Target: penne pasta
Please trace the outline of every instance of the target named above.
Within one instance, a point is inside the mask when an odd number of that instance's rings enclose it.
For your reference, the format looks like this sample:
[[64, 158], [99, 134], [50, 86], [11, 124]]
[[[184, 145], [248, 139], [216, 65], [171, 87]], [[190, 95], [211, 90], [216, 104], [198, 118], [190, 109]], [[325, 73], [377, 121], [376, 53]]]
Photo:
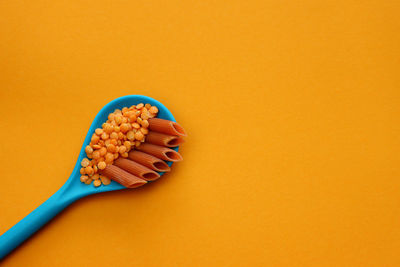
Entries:
[[108, 165], [105, 169], [100, 172], [103, 175], [115, 181], [128, 188], [135, 188], [143, 185], [147, 183], [148, 182], [123, 170], [113, 165]]
[[167, 164], [167, 163], [160, 159], [148, 154], [135, 150], [130, 152], [129, 151], [128, 157], [132, 160], [142, 165], [159, 172], [165, 172], [170, 171], [170, 167]]
[[156, 145], [170, 147], [174, 147], [178, 146], [184, 142], [184, 140], [182, 137], [170, 135], [165, 134], [153, 131], [151, 131], [147, 134], [146, 138], [146, 142], [149, 143]]
[[148, 120], [149, 124], [149, 128], [151, 131], [155, 131], [161, 133], [172, 135], [182, 136], [186, 136], [187, 135], [185, 131], [182, 126], [175, 122], [158, 118], [152, 118]]
[[154, 156], [158, 158], [163, 160], [176, 162], [182, 160], [182, 156], [177, 152], [176, 151], [169, 148], [155, 145], [146, 143], [142, 143], [139, 147], [137, 147], [138, 150]]
[[144, 179], [148, 181], [152, 181], [157, 179], [161, 176], [158, 173], [134, 161], [128, 159], [120, 158], [115, 161], [114, 160], [114, 165], [138, 177]]

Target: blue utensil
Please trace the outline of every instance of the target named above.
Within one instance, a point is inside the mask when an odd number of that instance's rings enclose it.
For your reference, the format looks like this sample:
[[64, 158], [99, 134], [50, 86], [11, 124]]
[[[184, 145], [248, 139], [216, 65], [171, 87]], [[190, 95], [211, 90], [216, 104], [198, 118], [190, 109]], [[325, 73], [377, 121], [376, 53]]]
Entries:
[[[116, 109], [120, 109], [141, 103], [148, 103], [157, 106], [159, 110], [158, 117], [159, 118], [175, 121], [171, 112], [160, 102], [150, 97], [139, 95], [128, 95], [116, 99], [110, 102], [102, 108], [96, 116], [87, 134], [80, 152], [79, 157], [72, 173], [64, 185], [53, 195], [41, 205], [2, 235], [0, 237], [0, 260], [2, 259], [64, 209], [77, 200], [83, 197], [94, 194], [104, 192], [119, 190], [127, 188], [113, 181], [107, 186], [102, 185], [98, 187], [90, 186], [80, 182], [80, 163], [86, 155], [84, 148], [90, 143], [91, 137], [96, 128], [101, 128], [101, 125], [107, 120], [108, 114], [112, 112]], [[168, 166], [172, 166], [172, 162], [168, 162]], [[178, 152], [178, 146], [174, 149]]]

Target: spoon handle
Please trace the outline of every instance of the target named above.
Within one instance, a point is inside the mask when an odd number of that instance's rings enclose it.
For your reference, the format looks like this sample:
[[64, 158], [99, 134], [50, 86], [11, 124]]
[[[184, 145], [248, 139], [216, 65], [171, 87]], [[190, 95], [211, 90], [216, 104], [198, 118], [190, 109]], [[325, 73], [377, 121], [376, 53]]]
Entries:
[[0, 237], [0, 260], [2, 259], [32, 235], [65, 208], [77, 199], [73, 198], [66, 197], [65, 193], [67, 190], [63, 185], [58, 191], [42, 204], [11, 228], [2, 235]]

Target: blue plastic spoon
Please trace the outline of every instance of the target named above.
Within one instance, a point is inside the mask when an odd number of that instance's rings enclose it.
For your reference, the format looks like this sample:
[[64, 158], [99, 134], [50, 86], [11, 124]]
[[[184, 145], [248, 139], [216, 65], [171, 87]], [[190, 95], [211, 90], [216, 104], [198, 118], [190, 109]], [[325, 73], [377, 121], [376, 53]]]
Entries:
[[[87, 134], [80, 152], [78, 160], [71, 175], [64, 185], [53, 195], [41, 205], [2, 235], [0, 237], [0, 260], [2, 259], [43, 226], [65, 208], [80, 198], [97, 193], [119, 190], [127, 188], [113, 181], [107, 186], [94, 187], [93, 185], [87, 185], [80, 182], [80, 163], [86, 155], [84, 148], [90, 143], [91, 137], [96, 128], [101, 128], [101, 125], [107, 120], [108, 114], [112, 112], [116, 109], [120, 109], [141, 103], [148, 103], [157, 106], [159, 110], [158, 117], [164, 119], [175, 121], [172, 114], [163, 104], [156, 100], [146, 96], [138, 95], [130, 95], [118, 98], [110, 102], [102, 108], [95, 118]], [[172, 166], [172, 162], [168, 162], [168, 166]], [[174, 149], [178, 152], [178, 146]]]

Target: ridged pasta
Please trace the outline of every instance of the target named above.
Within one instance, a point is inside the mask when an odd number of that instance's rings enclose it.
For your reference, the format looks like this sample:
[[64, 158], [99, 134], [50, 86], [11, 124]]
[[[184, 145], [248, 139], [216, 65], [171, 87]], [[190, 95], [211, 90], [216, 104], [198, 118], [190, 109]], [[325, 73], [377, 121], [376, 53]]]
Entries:
[[176, 151], [169, 148], [155, 145], [146, 143], [143, 143], [137, 148], [138, 150], [154, 156], [158, 158], [163, 160], [177, 162], [182, 160], [182, 156], [177, 152]]
[[175, 122], [158, 118], [152, 118], [148, 120], [149, 124], [149, 130], [154, 131], [166, 134], [173, 135], [181, 136], [185, 136], [187, 135], [185, 131], [182, 126]]
[[167, 164], [167, 163], [162, 160], [158, 158], [148, 154], [140, 151], [135, 150], [130, 152], [129, 151], [128, 158], [142, 165], [159, 172], [165, 172], [170, 171], [170, 167]]
[[151, 131], [147, 134], [146, 138], [146, 142], [149, 143], [156, 145], [170, 147], [174, 147], [178, 146], [184, 142], [184, 140], [182, 137], [170, 135], [165, 134], [153, 131]]
[[108, 165], [104, 170], [101, 170], [101, 174], [115, 181], [128, 188], [135, 188], [143, 185], [147, 183], [148, 182], [144, 180], [127, 172], [116, 166], [112, 165]]
[[148, 181], [152, 181], [157, 179], [161, 176], [158, 173], [134, 161], [128, 159], [120, 158], [114, 162], [114, 165], [138, 177], [144, 179]]

